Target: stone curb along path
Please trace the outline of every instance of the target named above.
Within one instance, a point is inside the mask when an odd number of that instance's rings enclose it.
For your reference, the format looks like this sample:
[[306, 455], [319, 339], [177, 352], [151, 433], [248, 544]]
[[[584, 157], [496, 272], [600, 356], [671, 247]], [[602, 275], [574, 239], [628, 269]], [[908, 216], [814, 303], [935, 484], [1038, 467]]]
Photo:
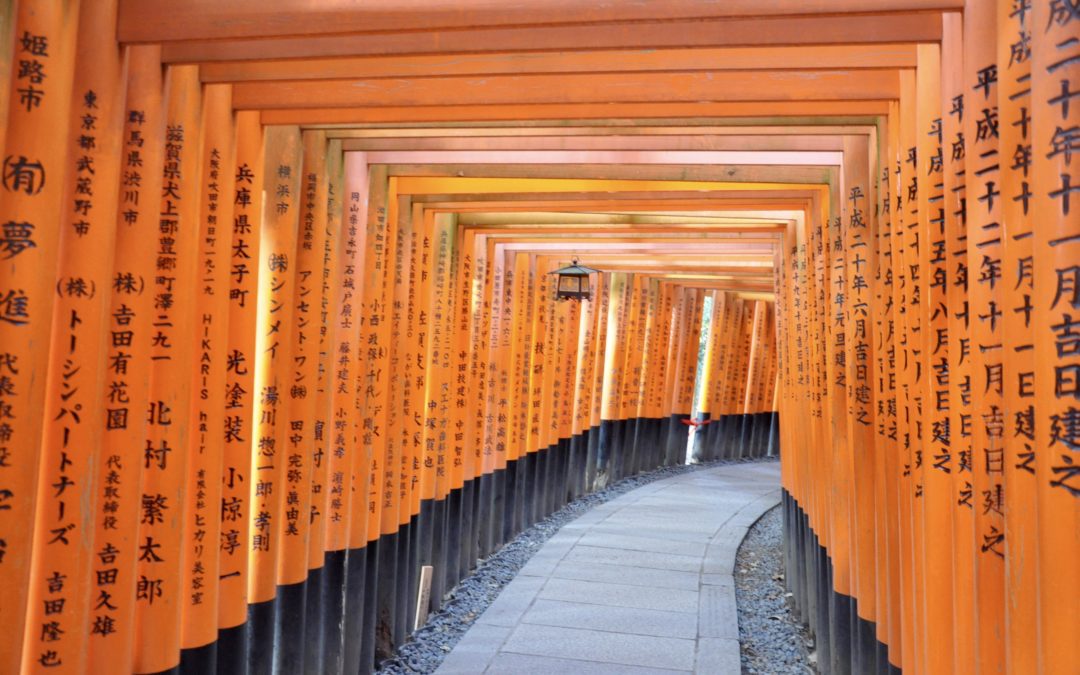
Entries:
[[566, 525], [543, 545], [466, 633], [435, 672], [440, 675], [471, 675], [479, 673], [540, 674], [740, 673], [740, 657], [733, 571], [739, 545], [755, 521], [780, 501], [778, 462], [723, 465], [657, 480], [596, 507]]

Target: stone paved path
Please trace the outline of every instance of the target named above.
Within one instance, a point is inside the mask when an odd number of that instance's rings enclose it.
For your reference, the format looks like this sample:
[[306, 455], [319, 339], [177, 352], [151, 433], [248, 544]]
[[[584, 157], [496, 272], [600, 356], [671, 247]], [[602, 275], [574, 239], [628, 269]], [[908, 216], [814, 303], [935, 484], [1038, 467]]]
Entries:
[[599, 506], [565, 526], [541, 548], [456, 645], [436, 673], [443, 675], [490, 673], [602, 675], [689, 672], [712, 674], [740, 673], [740, 658], [733, 567], [737, 549], [750, 526], [780, 499], [778, 462], [721, 466], [656, 481]]

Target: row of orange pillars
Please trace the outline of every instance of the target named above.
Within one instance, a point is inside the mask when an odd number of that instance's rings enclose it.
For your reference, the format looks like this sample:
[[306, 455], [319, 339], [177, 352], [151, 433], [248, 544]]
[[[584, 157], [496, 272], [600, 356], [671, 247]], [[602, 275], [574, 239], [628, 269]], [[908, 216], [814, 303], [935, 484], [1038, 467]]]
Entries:
[[[0, 156], [0, 672], [365, 672], [407, 638], [417, 615], [421, 567], [433, 566], [430, 610], [476, 562], [568, 500], [635, 473], [684, 461], [687, 419], [698, 410], [697, 460], [781, 454], [788, 584], [829, 672], [1073, 672], [1077, 661], [1080, 446], [1080, 181], [1076, 181], [1080, 17], [1069, 0], [888, 0], [861, 6], [842, 0], [828, 17], [778, 1], [793, 17], [685, 19], [691, 0], [671, 0], [672, 19], [647, 26], [697, 40], [709, 26], [744, 28], [710, 59], [743, 65], [721, 73], [608, 73], [626, 60], [646, 69], [654, 52], [536, 53], [523, 62], [512, 31], [459, 48], [506, 50], [447, 62], [412, 52], [467, 39], [471, 27], [430, 28], [472, 15], [432, 13], [413, 33], [440, 38], [385, 57], [361, 50], [419, 38], [376, 11], [366, 38], [310, 35], [320, 8], [282, 2], [284, 20], [269, 21], [253, 3], [197, 3], [165, 12], [160, 1], [19, 0], [2, 4]], [[593, 86], [567, 87], [544, 71], [527, 80], [362, 76], [363, 69], [529, 68], [578, 67]], [[599, 270], [589, 302], [558, 302], [551, 273], [575, 256]], [[558, 41], [578, 35], [538, 9], [527, 31]], [[635, 20], [595, 29], [596, 40], [643, 39]], [[610, 139], [611, 110], [589, 96], [621, 96], [622, 135]], [[209, 36], [154, 38], [195, 25]], [[234, 10], [246, 21], [206, 20]], [[362, 32], [344, 11], [341, 30]]]

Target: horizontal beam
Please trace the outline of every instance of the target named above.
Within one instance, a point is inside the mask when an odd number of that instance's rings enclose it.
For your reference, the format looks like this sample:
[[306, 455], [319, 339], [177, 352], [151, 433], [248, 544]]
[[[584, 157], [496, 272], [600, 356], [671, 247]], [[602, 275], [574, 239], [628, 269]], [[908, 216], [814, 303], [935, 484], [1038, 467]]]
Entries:
[[554, 136], [455, 137], [451, 136], [439, 138], [357, 138], [343, 139], [342, 146], [345, 151], [384, 151], [399, 150], [420, 151], [424, 150], [445, 151], [472, 150], [596, 150], [707, 151], [730, 150], [779, 151], [791, 150], [808, 151], [843, 151], [844, 137], [822, 135], [810, 136], [757, 135], [629, 136], [608, 135], [596, 137], [575, 135], [566, 137]]
[[340, 58], [278, 59], [203, 63], [200, 78], [205, 82], [235, 83], [253, 81], [401, 78], [425, 78], [441, 76], [487, 76], [505, 74], [604, 73], [745, 70], [811, 70], [885, 68], [915, 68], [915, 46], [911, 44], [873, 44], [869, 45], [835, 45], [702, 48], [698, 49], [618, 50], [503, 53], [495, 54], [419, 55], [365, 56]]
[[603, 103], [610, 106], [622, 103], [729, 101], [893, 100], [899, 98], [899, 75], [896, 70], [763, 72], [727, 71], [682, 73], [642, 73], [629, 77], [623, 74], [509, 75], [484, 77], [409, 79], [325, 80], [278, 82], [246, 82], [233, 85], [233, 105], [239, 110], [416, 106]]
[[452, 106], [445, 105], [331, 108], [299, 107], [261, 110], [261, 119], [264, 124], [298, 124], [307, 127], [359, 125], [363, 124], [482, 123], [504, 122], [518, 124], [534, 121], [542, 123], [563, 120], [578, 122], [593, 120], [600, 124], [614, 125], [635, 120], [653, 120], [677, 118], [691, 124], [695, 118], [714, 122], [716, 118], [744, 118], [749, 117], [806, 119], [816, 116], [842, 116], [863, 117], [888, 115], [889, 109], [888, 100], [847, 100], [843, 101], [738, 101], [704, 102], [626, 103], [615, 108], [604, 103], [570, 104], [527, 104]]
[[574, 0], [353, 0], [273, 0], [120, 0], [118, 35], [122, 42], [157, 42], [198, 39], [257, 38], [275, 36], [471, 28], [478, 26], [495, 26], [664, 20], [747, 16], [828, 14], [854, 12], [884, 12], [962, 9], [962, 0], [745, 0], [667, 0], [663, 2], [597, 3]]
[[876, 132], [876, 127], [868, 124], [844, 124], [796, 125], [792, 124], [727, 126], [678, 124], [673, 122], [665, 126], [641, 124], [637, 125], [624, 124], [568, 126], [423, 126], [331, 127], [324, 129], [329, 139], [372, 139], [389, 140], [438, 138], [569, 137], [581, 136], [598, 138], [610, 136], [628, 137], [709, 136], [826, 136], [867, 135]]
[[885, 44], [939, 42], [942, 34], [941, 16], [931, 12], [909, 12], [889, 15], [845, 15], [727, 19], [664, 20], [657, 22], [630, 22], [595, 25], [547, 25], [501, 28], [463, 28], [454, 30], [369, 33], [362, 35], [339, 28], [333, 36], [272, 37], [244, 40], [208, 40], [205, 33], [191, 34], [191, 41], [163, 43], [162, 59], [167, 63], [187, 63], [398, 55], [576, 51], [587, 45], [592, 50], [675, 49], [733, 46]]
[[838, 169], [836, 165], [803, 166], [707, 165], [672, 166], [668, 165], [575, 164], [571, 165], [537, 164], [530, 165], [500, 164], [433, 164], [414, 163], [398, 164], [392, 163], [387, 166], [388, 175], [406, 178], [487, 178], [621, 181], [625, 180], [726, 182], [751, 184], [770, 183], [793, 183], [800, 187], [809, 185], [826, 186], [837, 181]]

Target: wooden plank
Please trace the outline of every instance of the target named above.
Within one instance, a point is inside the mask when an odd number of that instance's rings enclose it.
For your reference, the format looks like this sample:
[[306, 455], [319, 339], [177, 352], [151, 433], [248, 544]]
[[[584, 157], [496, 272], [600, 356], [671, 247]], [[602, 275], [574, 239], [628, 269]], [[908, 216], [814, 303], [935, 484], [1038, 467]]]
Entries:
[[583, 5], [572, 0], [518, 0], [509, 3], [490, 0], [451, 3], [444, 0], [373, 0], [360, 7], [337, 1], [314, 6], [302, 0], [280, 0], [271, 7], [257, 0], [233, 0], [227, 4], [206, 0], [122, 0], [118, 26], [122, 42], [144, 42], [195, 39], [259, 38], [275, 35], [311, 35], [343, 33], [430, 30], [438, 28], [468, 28], [476, 26], [620, 22], [723, 17], [834, 14], [857, 12], [909, 12], [962, 7], [962, 0], [784, 0], [766, 4], [749, 0], [733, 0], [720, 4], [698, 0], [672, 0], [661, 7], [648, 4], [623, 6]]
[[203, 64], [200, 73], [204, 82], [226, 82], [381, 78], [519, 74], [599, 72], [670, 72], [675, 71], [851, 69], [915, 67], [914, 45], [905, 44], [846, 45], [742, 47], [650, 50], [618, 50], [461, 54], [451, 58], [441, 55], [366, 56], [304, 59], [272, 59], [257, 61], [214, 62]]
[[621, 74], [544, 74], [454, 78], [335, 80], [237, 83], [234, 90], [235, 104], [238, 109], [366, 108], [389, 107], [600, 103], [604, 104], [751, 100], [760, 101], [787, 101], [888, 100], [898, 97], [898, 79], [895, 69], [787, 72], [771, 71], [757, 73], [726, 71], [702, 73], [639, 73], [634, 76], [634, 87], [627, 87], [626, 76]]
[[[904, 12], [889, 15], [857, 14], [822, 16], [735, 18], [731, 19], [666, 19], [662, 21], [510, 27], [483, 27], [448, 30], [368, 33], [361, 40], [355, 32], [347, 31], [324, 36], [274, 37], [228, 41], [208, 40], [204, 33], [186, 41], [169, 41], [162, 44], [165, 62], [177, 63], [354, 56], [517, 52], [521, 51], [548, 52], [576, 50], [587, 44], [592, 49], [638, 49], [645, 44], [654, 49], [732, 46], [909, 43], [939, 41], [941, 36], [940, 16], [933, 12]], [[121, 36], [123, 42], [136, 42]]]

